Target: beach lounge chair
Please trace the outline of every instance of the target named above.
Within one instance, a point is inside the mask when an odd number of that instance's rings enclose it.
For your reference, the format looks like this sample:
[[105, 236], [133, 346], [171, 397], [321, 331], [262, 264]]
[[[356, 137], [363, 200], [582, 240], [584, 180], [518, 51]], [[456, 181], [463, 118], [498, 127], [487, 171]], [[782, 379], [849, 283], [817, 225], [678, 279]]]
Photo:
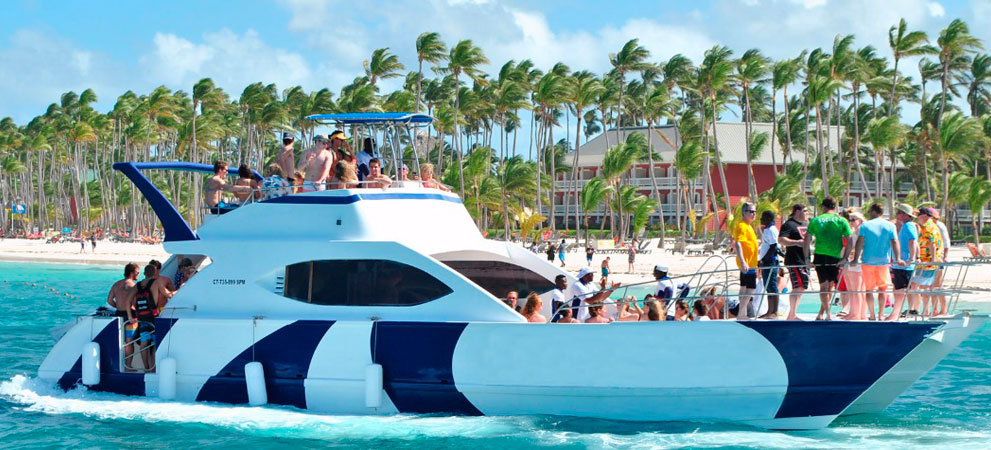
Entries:
[[965, 259], [972, 261], [979, 261], [984, 262], [991, 261], [991, 256], [984, 253], [976, 244], [968, 242], [966, 245], [971, 254], [971, 257]]

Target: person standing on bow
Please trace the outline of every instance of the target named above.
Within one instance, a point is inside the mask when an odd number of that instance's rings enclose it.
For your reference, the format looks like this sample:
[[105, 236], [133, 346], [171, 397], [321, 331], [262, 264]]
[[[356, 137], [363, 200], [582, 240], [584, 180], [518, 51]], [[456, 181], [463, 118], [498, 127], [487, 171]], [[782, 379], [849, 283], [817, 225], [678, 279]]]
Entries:
[[775, 223], [776, 215], [774, 211], [766, 210], [761, 215], [760, 221], [762, 230], [758, 254], [761, 281], [764, 285], [764, 290], [768, 303], [767, 312], [759, 318], [763, 319], [776, 319], [778, 311], [778, 279], [777, 275], [778, 269], [778, 243], [779, 233]]
[[[903, 203], [896, 206], [896, 225], [900, 250], [899, 258], [907, 264], [892, 267], [891, 271], [894, 294], [893, 309], [885, 320], [896, 320], [900, 317], [904, 300], [908, 294], [910, 306], [913, 302], [914, 295], [904, 293], [910, 287], [915, 268], [914, 264], [917, 260], [919, 248], [918, 244], [919, 232], [914, 222], [915, 214], [914, 208], [910, 205]], [[883, 316], [883, 310], [879, 312], [879, 317]]]
[[[895, 225], [883, 217], [883, 206], [879, 203], [874, 203], [868, 209], [869, 219], [860, 226], [853, 260], [862, 262], [861, 271], [865, 293], [867, 310], [869, 314], [869, 320], [884, 319], [883, 313], [888, 286], [891, 282], [890, 270], [891, 260], [895, 261], [897, 268], [906, 264], [900, 257], [900, 248]], [[878, 314], [875, 316], [873, 291], [878, 291]]]
[[815, 320], [832, 320], [830, 308], [830, 301], [838, 283], [840, 269], [847, 257], [849, 248], [844, 246], [844, 238], [850, 236], [851, 232], [850, 225], [846, 220], [835, 213], [837, 207], [836, 200], [828, 195], [821, 201], [822, 213], [810, 221], [804, 243], [804, 251], [807, 260], [813, 243], [815, 247], [813, 264], [819, 281], [821, 306]]
[[785, 250], [784, 264], [789, 275], [789, 280], [792, 288], [789, 300], [789, 310], [787, 320], [797, 320], [797, 308], [803, 294], [809, 286], [809, 270], [807, 266], [807, 259], [804, 248], [804, 241], [806, 232], [807, 208], [804, 204], [795, 204], [792, 208], [790, 217], [782, 226], [778, 241]]
[[[916, 221], [920, 228], [919, 243], [919, 261], [928, 263], [935, 262], [942, 262], [944, 244], [939, 230], [932, 220], [934, 213], [931, 207], [923, 207], [919, 209]], [[925, 265], [917, 278], [917, 287], [921, 290], [931, 290], [939, 267], [934, 265]], [[928, 315], [930, 302], [932, 295], [926, 294], [915, 298], [922, 297], [922, 308], [918, 309], [918, 299], [911, 309], [924, 316]]]
[[733, 242], [732, 247], [735, 253], [738, 266], [740, 271], [739, 313], [736, 320], [745, 321], [756, 315], [750, 303], [752, 295], [756, 288], [758, 275], [757, 269], [758, 265], [758, 246], [756, 234], [752, 225], [756, 217], [756, 210], [753, 204], [745, 202], [741, 206], [741, 219], [734, 225], [732, 236]]

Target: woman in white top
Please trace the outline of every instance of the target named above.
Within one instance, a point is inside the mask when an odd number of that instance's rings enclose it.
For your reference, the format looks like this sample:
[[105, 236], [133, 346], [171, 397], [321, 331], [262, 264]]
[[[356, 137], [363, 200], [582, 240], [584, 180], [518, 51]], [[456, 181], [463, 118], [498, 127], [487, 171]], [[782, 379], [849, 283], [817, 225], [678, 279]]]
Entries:
[[[864, 290], [864, 286], [860, 262], [852, 260], [855, 252], [850, 247], [847, 254], [849, 259], [847, 264], [842, 270], [840, 289], [843, 308], [838, 317], [848, 320], [862, 320], [866, 318], [864, 313], [866, 308]], [[839, 214], [848, 220], [852, 234], [845, 239], [848, 247], [856, 243], [859, 236], [859, 229], [864, 220], [863, 215], [850, 207]]]

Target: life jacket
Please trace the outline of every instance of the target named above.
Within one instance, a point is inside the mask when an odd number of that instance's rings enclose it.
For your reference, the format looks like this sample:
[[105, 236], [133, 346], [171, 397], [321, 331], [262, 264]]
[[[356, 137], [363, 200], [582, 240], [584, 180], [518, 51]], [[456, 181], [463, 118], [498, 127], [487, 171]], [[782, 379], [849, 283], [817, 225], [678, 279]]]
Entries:
[[134, 299], [135, 315], [138, 320], [144, 322], [149, 322], [153, 321], [156, 314], [157, 309], [151, 288], [155, 281], [153, 278], [152, 281], [143, 286], [141, 282], [137, 284], [137, 292]]

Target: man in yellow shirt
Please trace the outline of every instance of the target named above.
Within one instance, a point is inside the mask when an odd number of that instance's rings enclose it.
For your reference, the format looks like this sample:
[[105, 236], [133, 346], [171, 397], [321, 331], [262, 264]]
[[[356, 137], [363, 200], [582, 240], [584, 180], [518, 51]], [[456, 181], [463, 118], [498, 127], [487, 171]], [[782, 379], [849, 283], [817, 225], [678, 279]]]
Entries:
[[758, 244], [757, 237], [752, 225], [756, 217], [756, 207], [750, 203], [742, 203], [741, 208], [741, 219], [735, 226], [732, 233], [733, 243], [733, 248], [736, 254], [737, 263], [740, 270], [740, 280], [739, 307], [736, 320], [749, 320], [751, 311], [748, 307], [757, 282], [758, 274], [757, 268]]

